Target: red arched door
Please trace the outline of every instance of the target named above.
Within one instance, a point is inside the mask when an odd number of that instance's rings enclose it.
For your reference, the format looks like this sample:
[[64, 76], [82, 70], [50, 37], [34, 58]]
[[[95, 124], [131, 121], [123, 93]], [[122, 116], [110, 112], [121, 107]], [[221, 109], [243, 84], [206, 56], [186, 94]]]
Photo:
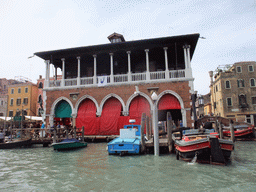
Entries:
[[76, 127], [78, 128], [82, 128], [80, 127], [84, 126], [84, 134], [87, 135], [97, 135], [99, 130], [98, 122], [96, 116], [96, 112], [97, 110], [95, 105], [93, 101], [89, 99], [85, 99], [79, 106], [79, 107], [76, 120]]

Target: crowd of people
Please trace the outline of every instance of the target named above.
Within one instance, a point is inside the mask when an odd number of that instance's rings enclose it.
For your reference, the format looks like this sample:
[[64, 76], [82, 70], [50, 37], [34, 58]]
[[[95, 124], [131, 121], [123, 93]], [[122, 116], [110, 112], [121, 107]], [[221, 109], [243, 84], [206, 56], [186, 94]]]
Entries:
[[63, 138], [66, 134], [66, 130], [70, 131], [68, 132], [72, 131], [71, 126], [72, 125], [66, 126], [65, 126], [59, 122], [55, 122], [54, 125], [50, 126], [50, 124], [47, 124], [47, 127], [44, 122], [32, 122], [26, 123], [28, 122], [22, 124], [15, 124], [15, 123], [8, 125], [10, 124], [2, 125], [0, 127], [0, 131], [1, 135], [7, 136], [7, 137], [11, 135], [12, 133], [12, 138], [19, 137], [20, 137], [21, 133], [21, 126], [25, 135], [26, 130], [29, 130], [31, 138], [49, 138], [53, 137], [54, 133], [54, 130], [56, 130], [57, 135], [60, 136], [60, 134]]

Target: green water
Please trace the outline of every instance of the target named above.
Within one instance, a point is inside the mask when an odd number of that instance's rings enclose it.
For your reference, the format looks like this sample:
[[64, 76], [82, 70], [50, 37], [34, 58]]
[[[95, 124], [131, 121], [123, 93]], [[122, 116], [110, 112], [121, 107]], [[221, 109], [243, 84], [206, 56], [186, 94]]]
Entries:
[[66, 152], [59, 152], [55, 151], [50, 147], [44, 148], [40, 146], [26, 149], [0, 150], [0, 191], [81, 191], [143, 191], [147, 192], [152, 191], [247, 191], [256, 191], [256, 141], [248, 141], [246, 142], [236, 142], [235, 146], [235, 150], [232, 156], [230, 165], [224, 166], [220, 166], [205, 164], [189, 163], [182, 161], [177, 161], [174, 154], [168, 155], [162, 155], [158, 157], [153, 155], [131, 156], [120, 157], [118, 156], [109, 156], [106, 149], [107, 143], [88, 143], [87, 147], [79, 150]]

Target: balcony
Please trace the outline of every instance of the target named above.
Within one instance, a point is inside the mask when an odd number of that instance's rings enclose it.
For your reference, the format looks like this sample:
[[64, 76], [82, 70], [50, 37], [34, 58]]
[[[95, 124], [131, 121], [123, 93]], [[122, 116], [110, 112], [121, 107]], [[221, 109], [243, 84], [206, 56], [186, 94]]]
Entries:
[[[188, 74], [191, 72], [187, 70], [189, 69], [179, 69], [181, 70], [160, 71], [152, 72], [146, 73], [148, 72], [138, 73], [125, 74], [109, 75], [105, 75], [103, 76], [107, 78], [106, 79], [105, 85], [111, 85], [130, 84], [144, 82], [150, 83], [151, 82], [155, 82], [178, 81], [183, 80], [186, 78], [192, 77], [193, 76]], [[102, 76], [97, 76], [96, 78], [92, 77], [74, 78], [69, 78], [62, 80], [50, 80], [49, 83], [49, 88], [53, 89], [56, 88], [62, 88], [83, 87], [90, 87], [97, 86], [100, 78], [104, 77]]]

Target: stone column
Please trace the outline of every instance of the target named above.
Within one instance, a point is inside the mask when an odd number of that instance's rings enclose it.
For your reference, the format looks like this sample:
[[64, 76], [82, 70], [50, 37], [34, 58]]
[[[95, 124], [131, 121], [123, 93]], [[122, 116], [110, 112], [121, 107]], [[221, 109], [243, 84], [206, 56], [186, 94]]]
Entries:
[[184, 127], [187, 127], [187, 121], [186, 114], [186, 110], [185, 109], [181, 109], [182, 118], [182, 122]]
[[193, 78], [192, 75], [192, 71], [190, 61], [190, 45], [185, 45], [183, 46], [184, 50], [184, 54], [185, 66], [185, 77], [188, 78]]
[[110, 57], [110, 64], [111, 68], [110, 79], [110, 83], [113, 84], [114, 83], [114, 79], [113, 68], [113, 53], [109, 53]]
[[76, 124], [77, 113], [73, 113], [75, 114], [71, 114], [72, 120], [72, 126], [73, 128], [77, 125]]
[[56, 82], [57, 78], [57, 67], [55, 65], [55, 78], [54, 78]]
[[187, 51], [186, 46], [183, 46], [184, 52], [184, 57], [185, 65], [185, 69], [189, 68], [188, 67], [187, 58]]
[[46, 60], [45, 62], [46, 66], [45, 82], [44, 85], [45, 83], [44, 87], [47, 88], [49, 87], [49, 73], [50, 71], [49, 70], [50, 66], [49, 68], [50, 62], [50, 60]]
[[95, 86], [97, 83], [97, 67], [96, 69], [97, 65], [97, 55], [95, 54], [93, 55], [94, 59], [94, 70], [93, 83]]
[[63, 58], [61, 59], [62, 63], [62, 76], [61, 87], [64, 87], [65, 85], [65, 58]]
[[187, 45], [187, 58], [188, 68], [191, 68], [190, 53], [190, 45]]
[[190, 45], [187, 45], [183, 46], [184, 52], [185, 67], [186, 66], [185, 68], [188, 69], [186, 68], [191, 68], [190, 59]]
[[127, 111], [122, 111], [123, 116], [129, 116], [129, 112]]
[[49, 121], [51, 128], [54, 124], [54, 121], [55, 115], [51, 114], [50, 116], [49, 114]]
[[131, 62], [130, 57], [131, 51], [127, 51], [128, 59], [128, 82], [131, 82]]
[[81, 58], [79, 55], [77, 58], [78, 62], [78, 66], [77, 77], [77, 86], [80, 86], [80, 81], [81, 83], [80, 78], [80, 64]]
[[149, 65], [149, 54], [148, 56], [149, 49], [145, 49], [146, 57], [146, 80], [149, 81], [150, 79]]
[[164, 49], [165, 59], [165, 79], [169, 79], [169, 72], [168, 61], [168, 57], [167, 53], [168, 47], [166, 47], [162, 48]]

